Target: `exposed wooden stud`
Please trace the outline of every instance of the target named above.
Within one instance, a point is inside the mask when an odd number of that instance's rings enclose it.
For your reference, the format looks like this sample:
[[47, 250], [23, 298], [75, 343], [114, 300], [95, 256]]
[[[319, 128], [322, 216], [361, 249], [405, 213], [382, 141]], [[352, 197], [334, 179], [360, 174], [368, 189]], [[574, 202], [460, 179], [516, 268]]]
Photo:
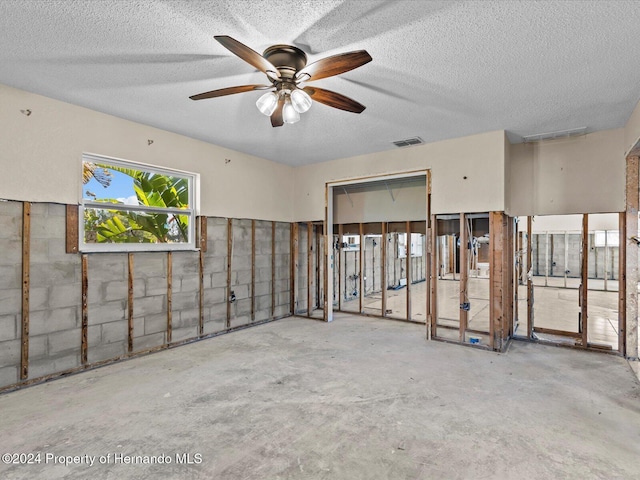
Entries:
[[88, 256], [84, 253], [81, 257], [81, 272], [82, 277], [81, 286], [82, 289], [81, 298], [81, 362], [84, 366], [88, 361]]
[[291, 238], [292, 255], [291, 268], [292, 268], [291, 279], [292, 292], [291, 299], [291, 311], [294, 316], [297, 313], [299, 297], [298, 292], [298, 287], [299, 277], [298, 273], [299, 263], [299, 227], [297, 222], [292, 223]]
[[342, 274], [342, 261], [343, 249], [342, 245], [344, 232], [343, 231], [343, 226], [341, 223], [338, 227], [338, 238], [337, 261], [338, 269], [337, 267], [338, 277], [338, 296], [337, 294], [338, 302], [338, 311], [342, 310], [343, 287]]
[[[328, 225], [326, 220], [327, 216], [327, 207], [325, 207], [325, 219], [323, 222], [323, 228], [322, 235], [324, 239], [324, 251], [321, 259], [323, 267], [323, 319], [328, 322], [329, 309], [333, 307], [333, 299], [327, 294], [328, 290], [328, 284], [329, 280], [328, 276], [329, 268], [329, 264], [328, 249], [333, 249], [332, 237], [329, 239], [328, 229]], [[333, 261], [333, 267], [332, 272], [335, 272], [335, 258]], [[331, 307], [329, 303], [329, 302], [331, 302]]]
[[460, 240], [459, 261], [460, 278], [459, 289], [459, 302], [460, 306], [459, 313], [459, 341], [463, 344], [466, 340], [466, 330], [468, 326], [468, 312], [465, 308], [465, 304], [468, 303], [468, 247], [468, 236], [466, 215], [462, 212], [459, 217]]
[[621, 355], [626, 356], [625, 342], [626, 334], [626, 273], [625, 269], [626, 263], [626, 252], [627, 242], [623, 240], [627, 239], [626, 220], [626, 213], [619, 213], [619, 237], [618, 276], [618, 283], [619, 287], [618, 296], [618, 350]]
[[387, 223], [382, 221], [381, 226], [381, 286], [382, 292], [381, 307], [382, 311], [381, 313], [382, 317], [386, 317], [387, 303], [387, 233]]
[[314, 238], [316, 247], [315, 252], [315, 295], [314, 308], [323, 308], [323, 301], [321, 302], [323, 296], [324, 278], [323, 272], [321, 268], [323, 264], [322, 257], [323, 248], [322, 250], [324, 231], [318, 231], [318, 226], [314, 224]]
[[22, 231], [22, 300], [21, 323], [22, 330], [21, 335], [21, 358], [20, 379], [23, 380], [28, 377], [29, 365], [29, 324], [30, 316], [29, 312], [30, 304], [30, 257], [31, 223], [31, 203], [27, 202], [23, 202]]
[[276, 237], [276, 222], [272, 220], [271, 225], [271, 313], [270, 315], [273, 319], [275, 315], [275, 301], [276, 297], [275, 288], [275, 280], [276, 258], [276, 247], [275, 243]]
[[405, 251], [406, 271], [406, 280], [407, 284], [406, 289], [406, 319], [410, 321], [412, 317], [411, 308], [411, 284], [413, 275], [412, 273], [411, 250], [411, 222], [406, 220], [406, 240], [405, 245], [406, 253]]
[[255, 264], [256, 260], [256, 228], [255, 219], [252, 219], [251, 224], [251, 305], [251, 309], [250, 314], [251, 322], [255, 321], [255, 284], [256, 268]]
[[172, 278], [173, 277], [172, 270], [172, 253], [170, 250], [167, 254], [167, 344], [172, 342]]
[[437, 318], [438, 313], [437, 304], [437, 291], [438, 275], [440, 260], [440, 253], [438, 247], [438, 232], [436, 216], [431, 214], [431, 249], [432, 255], [430, 264], [431, 276], [430, 290], [426, 293], [431, 297], [431, 338], [437, 337]]
[[638, 360], [638, 295], [636, 287], [639, 279], [638, 264], [638, 252], [640, 248], [638, 241], [638, 227], [639, 193], [639, 156], [628, 156], [626, 170], [626, 235], [624, 239], [626, 243], [626, 262], [625, 266], [627, 287], [626, 294], [625, 317], [626, 321], [625, 350], [625, 357], [632, 360]]
[[432, 255], [431, 242], [432, 230], [430, 210], [431, 197], [430, 192], [430, 182], [431, 177], [429, 171], [428, 178], [428, 186], [426, 212], [426, 231], [424, 241], [425, 245], [424, 246], [425, 258], [424, 265], [425, 287], [425, 307], [426, 319], [425, 323], [426, 327], [426, 336], [429, 340], [431, 337], [431, 333], [430, 329], [431, 325], [431, 297], [430, 293], [431, 287], [431, 269]]
[[582, 334], [578, 332], [573, 332], [555, 329], [538, 327], [533, 327], [533, 331], [537, 333], [548, 334], [560, 336], [565, 336], [580, 339], [582, 338]]
[[197, 224], [198, 228], [198, 243], [200, 251], [206, 252], [207, 250], [208, 237], [207, 236], [207, 216], [199, 216]]
[[504, 280], [503, 275], [503, 257], [504, 243], [503, 212], [489, 212], [489, 219], [490, 241], [490, 300], [489, 304], [490, 310], [490, 348], [494, 350], [501, 350], [502, 344], [504, 323], [503, 284]]
[[314, 227], [312, 222], [308, 222], [307, 225], [307, 316], [311, 318], [312, 310], [312, 266], [313, 252], [312, 250], [314, 234]]
[[515, 220], [504, 213], [503, 217], [506, 247], [503, 253], [504, 288], [503, 299], [506, 325], [503, 328], [503, 343], [501, 348], [504, 348], [507, 339], [513, 336], [514, 330], [514, 309], [515, 291], [514, 293], [515, 265], [514, 261], [515, 255]]
[[[582, 345], [586, 348], [588, 344], [588, 261], [588, 254], [589, 250], [588, 241], [588, 215], [584, 213], [582, 221], [581, 244], [581, 283], [579, 291], [581, 314]], [[567, 265], [565, 262], [565, 272], [567, 269]]]
[[232, 273], [231, 269], [232, 265], [233, 239], [233, 222], [231, 218], [228, 218], [227, 225], [227, 280], [226, 284], [227, 288], [226, 293], [227, 293], [226, 304], [227, 305], [226, 312], [226, 327], [228, 330], [231, 326], [231, 283]]
[[553, 256], [553, 236], [546, 232], [545, 235], [545, 287], [549, 286], [548, 285], [549, 269], [551, 263], [549, 255], [550, 249], [551, 246], [551, 259]]
[[201, 249], [199, 252], [199, 336], [202, 336], [204, 333], [204, 274], [205, 252]]
[[[534, 313], [534, 294], [532, 264], [532, 216], [527, 216], [527, 242], [526, 246], [527, 250], [527, 272], [526, 276], [527, 280], [527, 337], [531, 339], [533, 335]], [[528, 275], [530, 271], [532, 275]]]
[[128, 300], [127, 307], [128, 329], [128, 351], [129, 353], [133, 352], [134, 321], [133, 317], [134, 313], [134, 254], [129, 252], [128, 257]]
[[79, 241], [79, 209], [78, 205], [66, 205], [66, 253], [78, 253]]
[[358, 258], [359, 286], [359, 313], [363, 313], [364, 281], [363, 263], [364, 253], [364, 235], [363, 224], [359, 222], [359, 232], [360, 246], [358, 254]]

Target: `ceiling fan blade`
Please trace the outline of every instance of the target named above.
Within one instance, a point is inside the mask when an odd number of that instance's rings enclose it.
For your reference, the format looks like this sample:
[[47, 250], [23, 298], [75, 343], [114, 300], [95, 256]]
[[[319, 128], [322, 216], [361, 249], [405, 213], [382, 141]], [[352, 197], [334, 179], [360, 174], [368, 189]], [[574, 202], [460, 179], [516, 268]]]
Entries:
[[278, 69], [261, 55], [247, 46], [229, 36], [214, 36], [215, 39], [226, 48], [239, 57], [259, 70], [263, 72], [273, 79], [280, 79], [280, 75]]
[[284, 125], [283, 114], [283, 109], [285, 102], [284, 98], [280, 97], [278, 100], [278, 104], [275, 109], [271, 116], [271, 122], [273, 127], [278, 127]]
[[366, 107], [358, 102], [343, 95], [332, 91], [316, 87], [308, 86], [302, 89], [314, 100], [320, 103], [336, 108], [350, 112], [356, 113], [360, 113], [365, 110]]
[[372, 57], [364, 50], [360, 50], [336, 55], [324, 58], [313, 63], [305, 67], [296, 74], [296, 78], [300, 81], [307, 81], [316, 80], [341, 74], [359, 67], [371, 61]]
[[271, 85], [246, 85], [242, 86], [230, 87], [211, 91], [191, 96], [189, 98], [193, 100], [199, 100], [241, 93], [249, 91], [267, 89], [274, 87]]

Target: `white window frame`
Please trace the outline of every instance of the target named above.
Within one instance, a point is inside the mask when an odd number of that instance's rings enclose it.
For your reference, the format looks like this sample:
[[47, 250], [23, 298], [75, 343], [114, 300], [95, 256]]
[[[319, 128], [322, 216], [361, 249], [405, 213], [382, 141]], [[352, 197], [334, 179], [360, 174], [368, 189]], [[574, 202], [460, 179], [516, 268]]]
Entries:
[[[84, 252], [142, 252], [188, 250], [196, 250], [196, 226], [198, 210], [196, 203], [198, 199], [199, 174], [126, 160], [89, 153], [83, 153], [81, 167], [86, 162], [123, 167], [146, 172], [185, 178], [188, 180], [189, 196], [189, 209], [162, 208], [121, 204], [108, 204], [85, 199], [84, 186], [81, 181], [80, 201], [78, 218], [79, 226], [79, 251]], [[189, 217], [188, 228], [189, 241], [181, 243], [85, 243], [84, 215], [86, 207], [94, 209], [163, 213], [185, 215]]]

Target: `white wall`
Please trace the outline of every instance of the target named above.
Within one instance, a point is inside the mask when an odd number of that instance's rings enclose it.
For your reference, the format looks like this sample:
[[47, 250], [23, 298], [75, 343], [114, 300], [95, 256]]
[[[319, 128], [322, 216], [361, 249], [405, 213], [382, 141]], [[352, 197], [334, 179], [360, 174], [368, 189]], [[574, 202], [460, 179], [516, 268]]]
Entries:
[[[551, 215], [547, 216], [534, 216], [532, 223], [532, 233], [557, 232], [580, 232], [582, 229], [582, 215]], [[611, 213], [609, 214], [590, 214], [588, 220], [588, 231], [601, 231], [606, 230], [617, 231], [619, 227], [619, 213]], [[521, 217], [518, 226], [518, 231], [527, 231], [527, 226], [526, 217]]]
[[325, 195], [325, 183], [329, 182], [430, 169], [432, 177], [431, 213], [499, 211], [504, 210], [505, 193], [504, 186], [504, 131], [496, 131], [412, 147], [325, 162], [297, 168], [295, 172], [294, 217], [296, 221], [314, 221], [324, 219]]
[[[0, 187], [0, 199], [75, 204], [79, 202], [81, 189], [81, 154], [86, 152], [199, 173], [201, 174], [201, 211], [203, 215], [283, 221], [291, 221], [293, 217], [293, 168], [186, 137], [9, 87], [0, 85], [0, 165], [4, 179]], [[32, 110], [31, 116], [23, 115], [20, 110]], [[152, 139], [154, 144], [148, 145], [147, 139]]]
[[638, 102], [629, 119], [625, 127], [624, 149], [625, 157], [636, 144], [640, 139], [640, 102]]
[[351, 192], [347, 195], [338, 187], [334, 187], [334, 213], [333, 222], [342, 224], [392, 221], [411, 221], [426, 220], [427, 204], [426, 185], [424, 181], [422, 185], [409, 185], [401, 187], [391, 187], [391, 194], [384, 186], [369, 189]]
[[619, 212], [625, 209], [625, 179], [624, 128], [597, 132], [579, 137], [526, 144], [510, 145], [510, 182], [507, 188], [510, 196], [507, 212], [511, 216]]

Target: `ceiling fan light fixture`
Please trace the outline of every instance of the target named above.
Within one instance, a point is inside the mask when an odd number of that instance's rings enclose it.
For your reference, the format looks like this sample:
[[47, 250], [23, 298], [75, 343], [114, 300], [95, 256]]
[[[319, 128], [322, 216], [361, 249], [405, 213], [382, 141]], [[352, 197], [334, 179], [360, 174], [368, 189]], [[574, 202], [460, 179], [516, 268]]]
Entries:
[[298, 122], [300, 119], [300, 113], [296, 110], [291, 102], [290, 98], [287, 98], [286, 102], [283, 108], [283, 120], [285, 123], [292, 124]]
[[260, 112], [267, 116], [271, 116], [275, 110], [278, 102], [278, 95], [274, 92], [268, 92], [260, 97], [256, 102], [256, 106]]
[[295, 89], [297, 90], [292, 91], [290, 95], [292, 107], [299, 113], [304, 113], [308, 111], [312, 105], [312, 101], [310, 97], [307, 93], [300, 89]]

